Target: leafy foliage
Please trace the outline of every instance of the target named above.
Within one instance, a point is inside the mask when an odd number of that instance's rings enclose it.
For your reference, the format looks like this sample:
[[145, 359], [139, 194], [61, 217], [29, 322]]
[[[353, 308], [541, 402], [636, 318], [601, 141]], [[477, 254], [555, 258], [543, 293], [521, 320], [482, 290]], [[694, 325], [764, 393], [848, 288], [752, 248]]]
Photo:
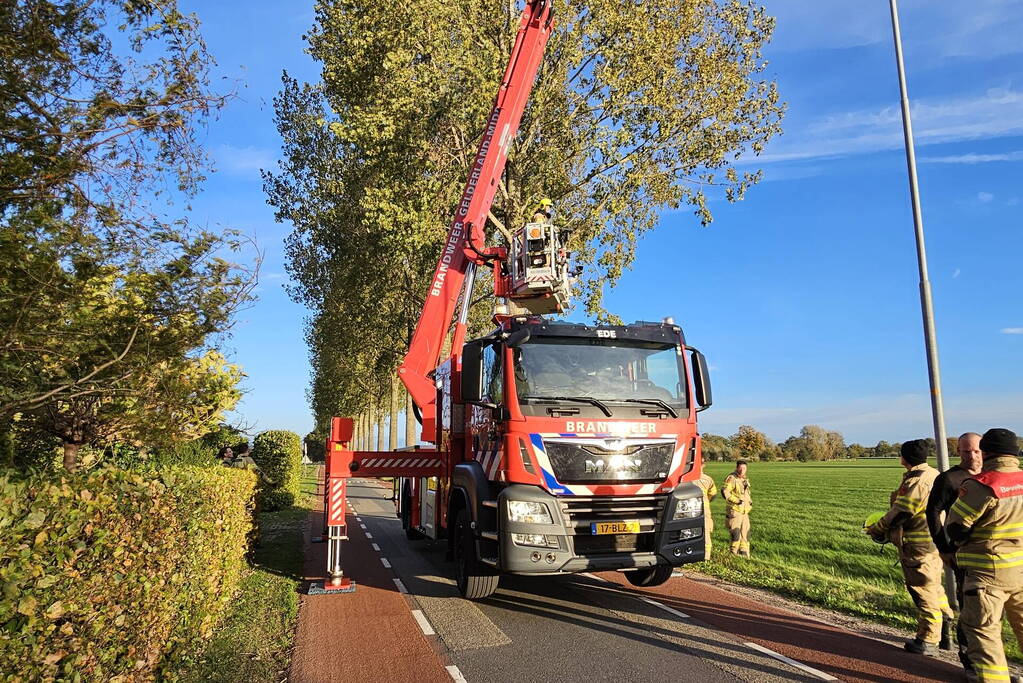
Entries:
[[197, 193], [208, 164], [195, 132], [227, 99], [208, 86], [209, 57], [194, 18], [178, 11], [176, 0], [17, 0], [0, 6], [0, 134], [2, 138], [0, 192], [0, 421], [21, 413], [64, 440], [69, 467], [80, 444], [105, 444], [115, 432], [121, 436], [143, 412], [151, 416], [152, 435], [160, 439], [189, 439], [232, 402], [239, 371], [205, 349], [230, 328], [232, 314], [250, 298], [253, 272], [226, 258], [243, 245], [236, 234], [193, 228], [185, 215], [168, 216], [176, 201]]
[[259, 467], [267, 481], [263, 484], [259, 499], [264, 510], [274, 510], [291, 506], [298, 497], [301, 477], [301, 441], [297, 434], [284, 430], [270, 430], [256, 436], [253, 443], [252, 458]]
[[14, 477], [9, 473], [0, 478], [0, 576], [5, 598], [0, 602], [0, 669], [28, 680], [52, 679], [124, 680], [172, 675], [176, 663], [192, 656], [216, 626], [235, 589], [244, 561], [255, 481], [254, 475], [231, 468], [179, 468], [142, 472], [103, 468], [81, 475]]
[[[285, 74], [283, 91], [274, 102], [286, 157], [280, 173], [265, 175], [265, 187], [279, 218], [296, 226], [288, 242], [289, 270], [297, 284], [291, 294], [314, 312], [308, 330], [314, 373], [311, 397], [319, 426], [332, 414], [363, 412], [368, 397], [378, 403], [414, 326], [450, 219], [510, 51], [518, 22], [517, 5], [486, 0], [357, 3], [351, 0], [324, 0], [317, 5], [315, 25], [309, 35], [309, 53], [323, 65], [321, 84], [302, 84]], [[729, 0], [627, 4], [614, 0], [555, 1], [556, 28], [497, 194], [488, 233], [502, 234], [522, 225], [541, 197], [554, 199], [560, 222], [574, 228], [571, 245], [586, 270], [581, 290], [588, 313], [603, 318], [615, 317], [602, 308], [603, 291], [632, 266], [637, 240], [656, 225], [660, 210], [690, 205], [704, 225], [709, 223], [708, 188], [737, 201], [759, 175], [738, 171], [735, 161], [744, 152], [758, 153], [779, 128], [782, 107], [773, 83], [760, 76], [765, 66], [759, 51], [770, 36], [774, 21], [753, 4]], [[483, 277], [473, 297], [486, 293], [488, 281]], [[480, 325], [488, 312], [477, 311]]]

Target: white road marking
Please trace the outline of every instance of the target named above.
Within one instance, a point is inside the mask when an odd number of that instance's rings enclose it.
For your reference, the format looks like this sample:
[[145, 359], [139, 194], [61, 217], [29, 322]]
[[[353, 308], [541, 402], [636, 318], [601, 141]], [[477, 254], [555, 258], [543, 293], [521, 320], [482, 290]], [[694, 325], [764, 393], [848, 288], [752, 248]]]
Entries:
[[744, 645], [778, 660], [812, 675], [823, 680], [830, 681], [838, 681], [839, 679], [825, 672], [816, 669], [755, 643], [747, 642]]
[[408, 592], [405, 586], [400, 579], [394, 578], [393, 580], [396, 586], [400, 593], [407, 594]]
[[449, 665], [445, 667], [449, 674], [452, 678], [455, 683], [467, 683], [466, 679], [465, 679], [460, 671], [457, 666]]
[[391, 565], [387, 559], [388, 558], [381, 557], [383, 558], [380, 558], [382, 563], [384, 567], [390, 569]]
[[375, 543], [372, 543], [372, 546], [374, 550], [378, 552], [380, 551], [380, 547]]
[[372, 534], [367, 531], [365, 535], [365, 536], [367, 539], [371, 539], [373, 538]]
[[644, 597], [640, 597], [640, 600], [657, 607], [680, 618], [687, 619], [691, 618], [690, 615], [670, 607], [657, 601]]
[[421, 610], [412, 610], [412, 614], [419, 625], [425, 636], [434, 635], [436, 634], [430, 623]]
[[368, 529], [366, 528], [368, 527], [364, 524], [360, 523], [359, 526], [364, 530]]

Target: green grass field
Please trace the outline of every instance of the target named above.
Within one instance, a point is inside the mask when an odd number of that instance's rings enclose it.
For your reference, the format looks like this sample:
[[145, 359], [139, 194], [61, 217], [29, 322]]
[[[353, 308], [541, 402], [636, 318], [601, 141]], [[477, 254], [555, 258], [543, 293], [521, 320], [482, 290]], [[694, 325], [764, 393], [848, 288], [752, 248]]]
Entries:
[[[897, 487], [904, 471], [897, 460], [860, 460], [817, 463], [750, 463], [749, 474], [753, 497], [751, 517], [751, 559], [730, 556], [722, 496], [711, 503], [715, 523], [713, 561], [692, 565], [694, 569], [740, 584], [764, 588], [803, 603], [813, 604], [913, 631], [916, 625], [912, 603], [904, 587], [893, 545], [877, 546], [861, 531], [863, 521], [871, 512], [887, 510], [889, 493]], [[734, 467], [732, 463], [706, 462], [705, 469], [721, 488], [725, 477]], [[1021, 654], [1007, 628], [1007, 652], [1017, 660]]]

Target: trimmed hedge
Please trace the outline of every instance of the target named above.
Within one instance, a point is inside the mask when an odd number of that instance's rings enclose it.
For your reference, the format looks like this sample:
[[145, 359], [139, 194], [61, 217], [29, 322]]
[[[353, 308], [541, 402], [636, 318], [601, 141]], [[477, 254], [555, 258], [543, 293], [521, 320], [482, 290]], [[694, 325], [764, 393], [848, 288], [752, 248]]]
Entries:
[[296, 433], [284, 430], [270, 430], [257, 435], [254, 440], [251, 456], [260, 469], [266, 480], [261, 488], [261, 508], [265, 510], [276, 510], [291, 506], [300, 494], [301, 466], [302, 455], [300, 438]]
[[59, 476], [36, 474], [20, 480], [9, 473], [0, 477], [0, 670], [15, 680], [95, 680], [118, 681], [172, 679], [180, 663], [195, 657], [218, 623], [237, 586], [244, 559], [255, 481], [253, 473], [229, 468], [175, 467], [145, 472], [101, 468], [85, 474]]

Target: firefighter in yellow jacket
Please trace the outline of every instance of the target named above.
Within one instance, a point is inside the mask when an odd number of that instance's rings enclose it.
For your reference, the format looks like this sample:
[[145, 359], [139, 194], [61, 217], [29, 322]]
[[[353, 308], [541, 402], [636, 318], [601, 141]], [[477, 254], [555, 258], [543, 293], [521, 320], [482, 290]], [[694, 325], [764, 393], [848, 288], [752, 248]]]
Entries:
[[945, 524], [945, 531], [956, 552], [957, 563], [965, 572], [960, 620], [967, 639], [967, 655], [974, 672], [966, 672], [970, 681], [1011, 681], [1004, 653], [1001, 622], [1004, 611], [1019, 643], [1023, 646], [1023, 473], [1019, 466], [1019, 445], [1016, 435], [1008, 429], [991, 429], [986, 432], [980, 442], [983, 459], [982, 472], [962, 484], [958, 498], [949, 511]]
[[926, 518], [926, 503], [938, 471], [926, 463], [930, 449], [925, 440], [912, 440], [901, 444], [901, 464], [906, 470], [889, 510], [881, 519], [865, 530], [876, 540], [890, 539], [897, 546], [906, 587], [917, 609], [918, 625], [915, 637], [904, 644], [905, 650], [919, 654], [934, 654], [941, 635], [943, 618], [951, 621], [953, 614], [942, 586], [942, 562], [928, 529]]
[[750, 484], [747, 477], [748, 464], [744, 459], [736, 462], [736, 469], [726, 477], [723, 486], [723, 493], [726, 503], [726, 522], [729, 530], [731, 542], [730, 549], [731, 553], [745, 557], [750, 557], [749, 533], [750, 529], [749, 513], [752, 507]]
[[712, 534], [714, 526], [710, 508], [710, 501], [717, 497], [718, 490], [713, 479], [705, 473], [694, 483], [700, 488], [703, 493], [703, 511], [705, 523], [704, 535], [705, 543], [705, 560], [711, 560], [712, 540]]

